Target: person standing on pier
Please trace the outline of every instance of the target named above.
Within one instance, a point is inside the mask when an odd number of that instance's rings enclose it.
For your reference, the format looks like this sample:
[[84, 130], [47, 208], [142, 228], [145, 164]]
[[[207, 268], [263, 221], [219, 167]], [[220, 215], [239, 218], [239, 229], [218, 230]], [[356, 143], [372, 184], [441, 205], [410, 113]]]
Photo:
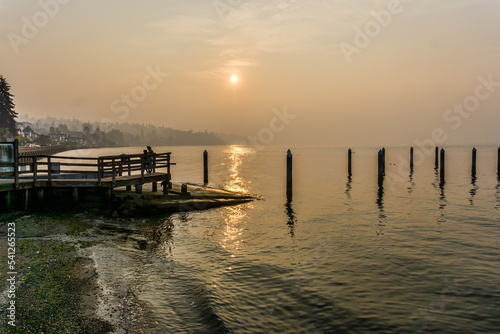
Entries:
[[147, 146], [147, 150], [148, 151], [144, 150], [146, 161], [146, 170], [148, 174], [151, 174], [153, 172], [155, 163], [155, 152], [153, 151], [151, 146]]

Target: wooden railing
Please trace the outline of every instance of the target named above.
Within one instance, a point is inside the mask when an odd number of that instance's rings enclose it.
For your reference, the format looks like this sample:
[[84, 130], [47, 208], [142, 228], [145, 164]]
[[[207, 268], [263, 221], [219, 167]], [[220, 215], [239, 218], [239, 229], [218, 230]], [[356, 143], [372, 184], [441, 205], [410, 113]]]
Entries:
[[7, 167], [10, 171], [0, 171], [0, 178], [6, 179], [13, 179], [17, 189], [21, 178], [22, 180], [30, 180], [35, 183], [41, 179], [47, 180], [49, 187], [55, 175], [72, 174], [78, 174], [89, 179], [96, 179], [100, 187], [104, 178], [110, 177], [114, 185], [116, 177], [127, 175], [139, 175], [142, 182], [150, 164], [152, 168], [152, 173], [166, 168], [166, 173], [170, 175], [170, 167], [175, 164], [170, 161], [170, 152], [167, 153], [143, 154], [104, 156], [96, 158], [80, 157], [70, 157], [43, 155], [28, 156], [19, 156], [14, 159], [14, 163], [0, 162], [0, 167]]

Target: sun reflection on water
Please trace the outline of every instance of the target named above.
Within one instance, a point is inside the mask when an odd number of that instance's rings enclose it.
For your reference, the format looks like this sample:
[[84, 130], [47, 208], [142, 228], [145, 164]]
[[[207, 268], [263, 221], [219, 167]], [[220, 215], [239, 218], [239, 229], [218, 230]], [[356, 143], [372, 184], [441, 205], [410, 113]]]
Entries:
[[246, 184], [247, 182], [240, 176], [239, 169], [245, 158], [255, 153], [255, 149], [249, 147], [245, 147], [236, 145], [231, 145], [233, 146], [228, 147], [224, 152], [229, 160], [230, 164], [229, 171], [230, 175], [230, 179], [224, 186], [224, 188], [231, 191], [247, 193], [249, 192]]
[[[245, 208], [252, 205], [247, 203], [246, 206], [239, 205], [235, 206], [229, 206], [224, 208], [225, 212], [225, 228], [223, 232], [223, 238], [220, 243], [223, 249], [229, 252], [231, 257], [236, 257], [236, 254], [242, 249], [242, 241], [243, 227], [246, 215]], [[247, 185], [248, 181], [242, 178], [239, 170], [244, 160], [256, 152], [254, 148], [235, 145], [233, 145], [224, 150], [228, 161], [229, 169], [228, 168], [230, 179], [225, 183], [224, 188], [231, 191], [245, 193], [249, 192]]]
[[225, 228], [223, 232], [224, 236], [221, 242], [221, 246], [227, 251], [231, 253], [231, 257], [235, 257], [237, 252], [241, 249], [242, 238], [241, 237], [243, 233], [243, 220], [246, 215], [243, 210], [243, 206], [240, 205], [232, 207], [225, 207], [226, 213], [225, 224]]

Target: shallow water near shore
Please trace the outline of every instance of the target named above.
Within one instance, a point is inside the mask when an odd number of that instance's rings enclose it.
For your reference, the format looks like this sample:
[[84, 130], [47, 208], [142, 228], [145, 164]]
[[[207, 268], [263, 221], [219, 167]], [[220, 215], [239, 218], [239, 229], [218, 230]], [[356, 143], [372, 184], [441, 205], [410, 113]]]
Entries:
[[[471, 148], [451, 147], [447, 150], [446, 183], [439, 183], [432, 156], [416, 151], [415, 170], [411, 174], [399, 159], [408, 160], [408, 148], [387, 148], [387, 174], [383, 187], [378, 188], [376, 170], [377, 148], [355, 148], [353, 156], [353, 176], [347, 177], [347, 149], [291, 147], [294, 157], [294, 195], [290, 202], [285, 196], [285, 165], [286, 147], [215, 146], [211, 147], [154, 147], [157, 152], [172, 151], [173, 182], [202, 182], [202, 151], [209, 151], [210, 185], [260, 195], [263, 199], [241, 205], [198, 212], [179, 213], [155, 219], [131, 220], [105, 218], [91, 233], [112, 238], [87, 249], [96, 263], [101, 286], [111, 297], [115, 291], [120, 296], [131, 290], [149, 314], [153, 333], [428, 333], [495, 332], [500, 329], [500, 187], [496, 172], [497, 147], [478, 147], [478, 172], [475, 179], [471, 177]], [[141, 148], [108, 149], [63, 152], [59, 155], [91, 156], [140, 152]]]

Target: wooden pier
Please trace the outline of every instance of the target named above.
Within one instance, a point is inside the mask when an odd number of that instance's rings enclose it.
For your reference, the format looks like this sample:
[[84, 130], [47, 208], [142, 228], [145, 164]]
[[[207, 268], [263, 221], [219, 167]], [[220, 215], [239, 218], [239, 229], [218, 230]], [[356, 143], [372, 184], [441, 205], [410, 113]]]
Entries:
[[45, 155], [37, 155], [27, 156], [19, 154], [17, 143], [12, 143], [14, 153], [11, 162], [0, 162], [0, 207], [3, 211], [24, 210], [61, 204], [81, 204], [94, 203], [103, 205], [110, 201], [114, 188], [124, 187], [129, 191], [134, 185], [136, 193], [141, 193], [143, 184], [151, 183], [153, 191], [156, 191], [158, 182], [163, 186], [163, 193], [167, 194], [171, 179], [171, 166], [176, 164], [170, 161], [171, 152], [165, 153], [104, 156], [95, 158], [83, 157], [68, 157]]

